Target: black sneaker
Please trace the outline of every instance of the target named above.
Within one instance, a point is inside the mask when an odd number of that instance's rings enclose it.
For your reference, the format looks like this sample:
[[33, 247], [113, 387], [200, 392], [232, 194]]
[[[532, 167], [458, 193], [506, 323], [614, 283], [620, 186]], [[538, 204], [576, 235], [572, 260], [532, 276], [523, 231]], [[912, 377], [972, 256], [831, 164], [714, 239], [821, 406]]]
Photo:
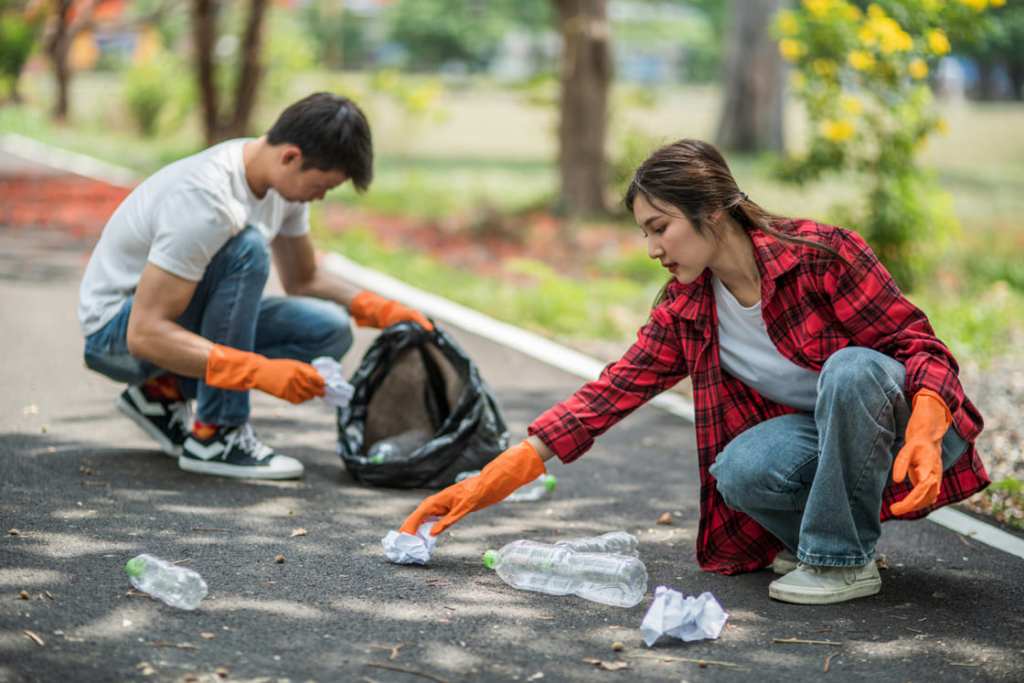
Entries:
[[192, 428], [192, 416], [188, 401], [184, 400], [173, 401], [148, 398], [139, 386], [129, 386], [119, 397], [114, 405], [157, 442], [164, 453], [170, 456], [176, 457], [181, 455], [183, 445]]
[[192, 472], [229, 477], [264, 479], [288, 479], [301, 477], [304, 470], [302, 463], [292, 457], [276, 454], [273, 449], [258, 440], [249, 422], [237, 427], [220, 429], [214, 436], [204, 440], [191, 433], [184, 443], [183, 451], [178, 461], [180, 469]]

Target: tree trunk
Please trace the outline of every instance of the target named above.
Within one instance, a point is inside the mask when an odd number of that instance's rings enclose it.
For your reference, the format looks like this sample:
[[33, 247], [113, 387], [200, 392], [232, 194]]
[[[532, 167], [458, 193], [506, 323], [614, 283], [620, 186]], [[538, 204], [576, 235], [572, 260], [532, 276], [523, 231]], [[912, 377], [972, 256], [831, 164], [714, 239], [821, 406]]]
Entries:
[[556, 0], [563, 40], [559, 137], [560, 150], [561, 200], [565, 212], [572, 216], [605, 213], [606, 166], [605, 149], [609, 87], [612, 74], [610, 39], [605, 0]]
[[716, 137], [717, 144], [724, 149], [745, 152], [782, 151], [784, 146], [783, 125], [783, 63], [775, 41], [769, 33], [771, 21], [781, 5], [780, 0], [730, 0], [730, 25], [728, 37], [728, 52], [724, 77], [725, 88], [723, 108]]
[[69, 113], [69, 92], [70, 71], [67, 59], [72, 36], [69, 25], [69, 17], [72, 4], [72, 0], [58, 0], [55, 4], [54, 25], [46, 47], [52, 63], [57, 91], [56, 98], [51, 116], [55, 121], [62, 122], [67, 120]]
[[195, 40], [197, 77], [199, 84], [203, 124], [206, 142], [209, 146], [230, 138], [245, 136], [248, 132], [249, 123], [256, 101], [263, 70], [260, 60], [262, 48], [262, 33], [268, 0], [252, 0], [241, 47], [242, 51], [236, 88], [231, 109], [222, 112], [220, 94], [217, 82], [214, 51], [217, 40], [218, 0], [193, 0], [193, 28]]
[[1008, 64], [1008, 73], [1012, 89], [1011, 98], [1017, 101], [1024, 101], [1024, 60], [1011, 59]]
[[976, 96], [978, 100], [985, 101], [991, 101], [999, 99], [996, 76], [995, 77], [996, 65], [992, 60], [978, 60], [978, 79], [976, 89]]
[[243, 57], [239, 66], [239, 74], [235, 99], [235, 110], [226, 132], [226, 137], [240, 137], [248, 134], [250, 118], [256, 102], [259, 86], [264, 71], [260, 61], [262, 49], [262, 31], [267, 4], [267, 0], [252, 0], [246, 28], [243, 39]]

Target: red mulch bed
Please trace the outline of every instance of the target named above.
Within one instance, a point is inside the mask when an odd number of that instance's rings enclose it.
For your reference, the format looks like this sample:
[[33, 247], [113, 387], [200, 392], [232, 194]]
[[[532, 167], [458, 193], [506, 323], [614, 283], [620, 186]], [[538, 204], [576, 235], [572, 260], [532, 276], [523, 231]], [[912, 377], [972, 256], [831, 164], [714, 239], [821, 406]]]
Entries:
[[69, 174], [65, 175], [24, 175], [0, 177], [0, 225], [17, 228], [42, 228], [62, 230], [77, 238], [98, 237], [107, 220], [131, 189]]

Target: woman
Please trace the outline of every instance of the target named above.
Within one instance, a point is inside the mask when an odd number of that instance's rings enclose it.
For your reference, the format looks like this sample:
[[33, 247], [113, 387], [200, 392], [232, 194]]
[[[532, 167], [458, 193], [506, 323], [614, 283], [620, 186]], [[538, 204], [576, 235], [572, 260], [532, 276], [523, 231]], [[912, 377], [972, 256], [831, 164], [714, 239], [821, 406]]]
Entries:
[[646, 238], [649, 254], [673, 274], [630, 350], [568, 399], [545, 412], [529, 426], [529, 438], [501, 454], [479, 474], [426, 498], [401, 529], [413, 533], [426, 516], [441, 516], [431, 531], [435, 536], [470, 512], [495, 503], [545, 471], [544, 461], [556, 455], [567, 464], [588, 451], [595, 438], [643, 403], [689, 375], [693, 384], [701, 489], [697, 558], [703, 570], [732, 574], [771, 566], [784, 576], [770, 583], [769, 596], [788, 603], [831, 604], [878, 593], [881, 583], [873, 556], [883, 520], [894, 517], [915, 518], [981, 490], [990, 482], [974, 447], [983, 420], [960, 386], [957, 364], [948, 348], [937, 339], [925, 315], [904, 297], [862, 237], [840, 228], [770, 215], [739, 190], [724, 159], [711, 144], [683, 139], [654, 152], [638, 169], [624, 199]]

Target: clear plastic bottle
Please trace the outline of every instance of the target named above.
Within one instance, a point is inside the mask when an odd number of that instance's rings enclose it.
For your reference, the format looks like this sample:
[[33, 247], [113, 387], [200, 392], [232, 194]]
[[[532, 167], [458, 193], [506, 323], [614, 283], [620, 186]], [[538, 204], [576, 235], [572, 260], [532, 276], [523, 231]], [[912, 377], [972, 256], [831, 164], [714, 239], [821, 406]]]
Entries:
[[124, 570], [128, 575], [133, 586], [138, 590], [147, 593], [173, 607], [188, 610], [194, 610], [208, 593], [208, 586], [198, 573], [190, 569], [175, 565], [151, 555], [141, 554], [126, 563]]
[[495, 570], [505, 582], [515, 588], [555, 595], [574, 595], [610, 606], [633, 607], [643, 599], [646, 589], [648, 576], [645, 566], [638, 558], [620, 554], [576, 552], [570, 548], [520, 539], [507, 545], [500, 550], [488, 550], [483, 557], [484, 565]]
[[381, 464], [401, 462], [407, 461], [412, 453], [430, 440], [431, 433], [423, 429], [411, 429], [388, 438], [376, 442], [372, 445], [367, 453], [368, 461], [372, 464]]
[[599, 553], [613, 553], [638, 557], [638, 541], [636, 537], [624, 531], [612, 531], [596, 537], [575, 538], [556, 542], [555, 546], [568, 547], [576, 552]]
[[[557, 486], [557, 476], [549, 474], [542, 474], [537, 479], [522, 486], [511, 493], [501, 502], [532, 502], [541, 500], [551, 495]], [[455, 483], [471, 477], [480, 474], [480, 470], [461, 472], [456, 476]]]

